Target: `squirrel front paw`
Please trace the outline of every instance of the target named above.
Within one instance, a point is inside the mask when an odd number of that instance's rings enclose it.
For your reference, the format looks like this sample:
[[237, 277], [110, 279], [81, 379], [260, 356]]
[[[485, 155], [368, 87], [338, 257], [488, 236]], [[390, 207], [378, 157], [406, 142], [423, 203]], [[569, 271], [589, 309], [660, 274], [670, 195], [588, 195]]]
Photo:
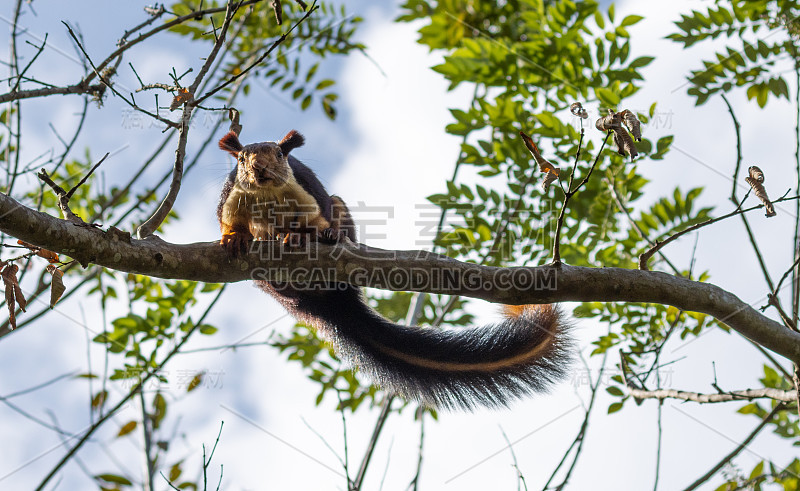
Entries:
[[275, 238], [286, 248], [293, 249], [300, 248], [304, 247], [307, 241], [307, 234], [300, 232], [286, 232], [277, 234]]
[[230, 232], [224, 233], [220, 241], [220, 245], [224, 248], [229, 258], [234, 258], [247, 253], [248, 245], [253, 238], [252, 234], [248, 232], [234, 231]]
[[318, 235], [320, 242], [332, 244], [337, 243], [342, 241], [346, 238], [346, 234], [343, 230], [330, 227], [321, 231]]

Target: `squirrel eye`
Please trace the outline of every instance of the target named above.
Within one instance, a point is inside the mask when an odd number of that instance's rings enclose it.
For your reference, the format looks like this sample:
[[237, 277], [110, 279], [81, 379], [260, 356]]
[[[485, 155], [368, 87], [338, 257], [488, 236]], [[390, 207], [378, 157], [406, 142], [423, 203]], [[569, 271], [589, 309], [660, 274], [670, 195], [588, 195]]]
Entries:
[[279, 149], [278, 148], [277, 155], [279, 158], [283, 157], [283, 152]]

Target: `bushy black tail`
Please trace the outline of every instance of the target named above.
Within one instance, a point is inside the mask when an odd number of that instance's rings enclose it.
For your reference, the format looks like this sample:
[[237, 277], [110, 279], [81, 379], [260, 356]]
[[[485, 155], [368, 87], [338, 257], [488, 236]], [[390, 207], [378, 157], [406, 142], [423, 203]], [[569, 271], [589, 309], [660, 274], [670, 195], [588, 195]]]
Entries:
[[507, 405], [510, 401], [532, 393], [545, 391], [555, 382], [564, 378], [568, 367], [571, 343], [559, 309], [552, 305], [507, 306], [505, 320], [493, 325], [463, 329], [444, 329], [397, 325], [382, 317], [365, 303], [358, 288], [342, 284], [340, 289], [314, 292], [298, 291], [287, 285], [257, 282], [260, 287], [275, 297], [297, 318], [315, 328], [331, 343], [339, 356], [359, 369], [375, 383], [388, 391], [431, 407], [471, 409], [480, 405], [492, 407]]

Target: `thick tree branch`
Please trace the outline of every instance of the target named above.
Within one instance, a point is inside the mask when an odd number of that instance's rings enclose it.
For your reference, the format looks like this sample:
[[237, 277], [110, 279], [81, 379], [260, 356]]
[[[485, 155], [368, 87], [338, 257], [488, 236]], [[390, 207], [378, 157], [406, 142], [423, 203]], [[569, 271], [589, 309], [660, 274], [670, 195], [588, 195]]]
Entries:
[[660, 272], [606, 268], [555, 266], [500, 268], [465, 263], [434, 253], [419, 251], [387, 251], [366, 246], [309, 244], [308, 251], [289, 253], [277, 242], [253, 243], [253, 249], [245, 258], [229, 262], [222, 248], [216, 243], [171, 244], [155, 237], [145, 240], [135, 240], [115, 229], [108, 232], [92, 228], [80, 227], [26, 207], [6, 195], [0, 194], [0, 231], [41, 247], [71, 256], [85, 265], [93, 263], [117, 270], [163, 278], [177, 278], [208, 282], [232, 282], [250, 279], [289, 280], [295, 282], [341, 281], [360, 286], [399, 291], [421, 291], [478, 298], [492, 302], [514, 304], [572, 301], [645, 302], [671, 305], [683, 310], [705, 313], [720, 320], [753, 341], [795, 362], [800, 362], [800, 334], [766, 317], [731, 293], [709, 283], [701, 283]]

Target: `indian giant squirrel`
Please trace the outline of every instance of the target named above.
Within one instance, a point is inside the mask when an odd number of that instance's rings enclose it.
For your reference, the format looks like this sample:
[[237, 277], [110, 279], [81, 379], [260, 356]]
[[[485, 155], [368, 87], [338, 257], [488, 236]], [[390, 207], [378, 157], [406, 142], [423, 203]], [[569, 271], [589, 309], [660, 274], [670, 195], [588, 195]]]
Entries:
[[[472, 409], [477, 406], [502, 406], [529, 393], [545, 391], [555, 382], [566, 377], [571, 342], [560, 310], [554, 305], [504, 306], [505, 319], [493, 325], [460, 329], [445, 329], [399, 325], [384, 318], [367, 305], [359, 288], [343, 283], [321, 289], [282, 282], [257, 280], [255, 285], [271, 295], [299, 320], [312, 327], [331, 344], [339, 357], [357, 368], [379, 386], [390, 392], [432, 407]], [[217, 212], [222, 234], [221, 245], [232, 258], [245, 253], [251, 240], [282, 240], [290, 248], [295, 241], [315, 240], [332, 243], [346, 238], [356, 243], [356, 227], [347, 207], [340, 197], [329, 195], [313, 171], [289, 153], [304, 144], [304, 137], [293, 129], [280, 141], [242, 145], [235, 131], [228, 132], [219, 142], [219, 147], [237, 158], [237, 166], [229, 174], [222, 191]]]

